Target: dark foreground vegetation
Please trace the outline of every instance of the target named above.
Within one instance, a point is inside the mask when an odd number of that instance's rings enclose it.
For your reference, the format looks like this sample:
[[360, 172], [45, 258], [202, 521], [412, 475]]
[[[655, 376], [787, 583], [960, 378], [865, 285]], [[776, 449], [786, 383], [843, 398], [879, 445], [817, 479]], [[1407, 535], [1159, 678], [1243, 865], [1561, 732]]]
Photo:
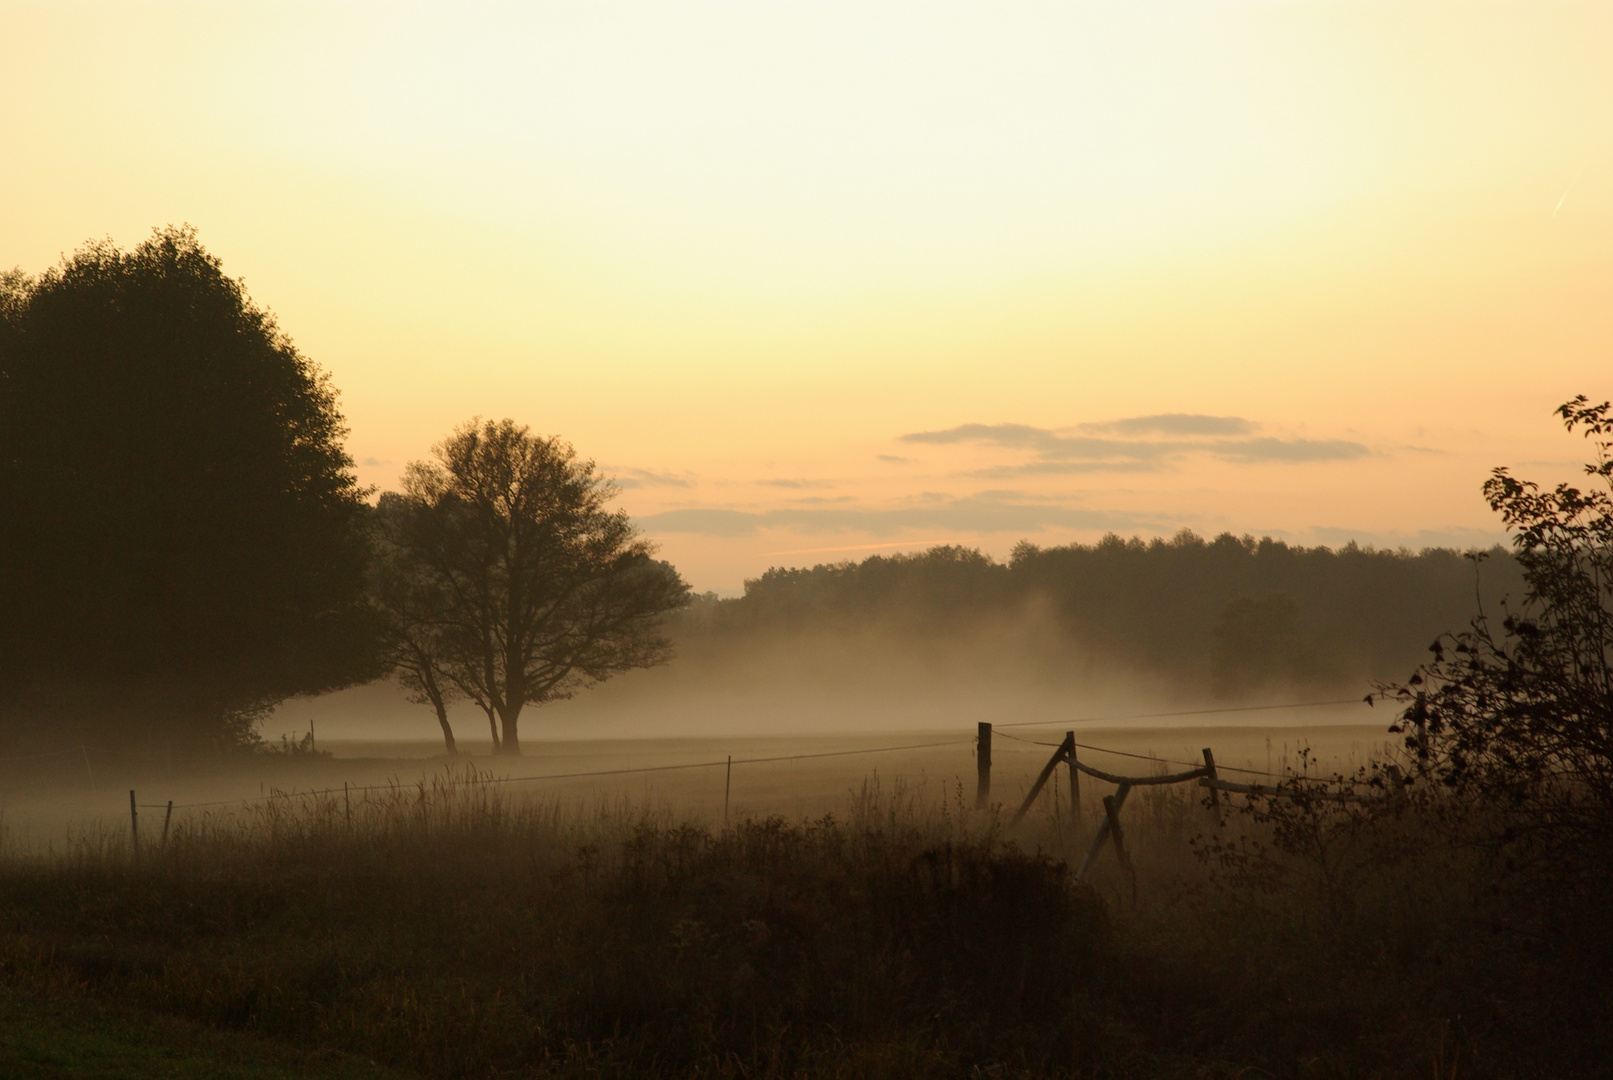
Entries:
[[775, 1077], [1603, 1076], [1610, 1039], [1604, 965], [1613, 960], [1603, 901], [1558, 879], [1516, 876], [1448, 830], [1454, 803], [1412, 799], [1392, 815], [1286, 802], [1217, 818], [1187, 793], [1146, 793], [1127, 807], [1138, 895], [1106, 860], [1092, 885], [1075, 885], [1063, 856], [1083, 844], [1087, 830], [1047, 817], [1012, 839], [952, 802], [866, 790], [841, 819], [748, 821], [723, 831], [624, 806], [587, 814], [509, 800], [465, 773], [456, 780], [354, 800], [276, 801], [235, 820], [189, 819], [136, 860], [121, 837], [87, 838], [50, 858], [9, 857], [1, 868], [0, 972], [7, 991], [32, 1002], [95, 1002], [124, 1017], [162, 1016], [273, 1041], [305, 1054], [339, 1052], [424, 1076]]

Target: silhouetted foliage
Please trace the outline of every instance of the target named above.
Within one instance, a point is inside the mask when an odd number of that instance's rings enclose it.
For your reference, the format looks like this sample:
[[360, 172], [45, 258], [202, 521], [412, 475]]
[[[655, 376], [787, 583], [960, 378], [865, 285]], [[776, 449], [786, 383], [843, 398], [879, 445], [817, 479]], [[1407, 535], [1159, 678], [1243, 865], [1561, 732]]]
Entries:
[[0, 286], [0, 711], [10, 729], [124, 741], [156, 735], [194, 745], [251, 741], [255, 716], [285, 697], [337, 688], [372, 674], [372, 619], [364, 598], [363, 501], [342, 442], [345, 429], [331, 384], [186, 229], [168, 228], [128, 253], [105, 241], [89, 245], [35, 280], [13, 272]]
[[393, 492], [381, 495], [374, 519], [374, 550], [370, 567], [371, 596], [384, 622], [384, 659], [413, 702], [432, 706], [443, 733], [447, 755], [457, 755], [457, 745], [447, 710], [447, 705], [464, 696], [443, 666], [448, 647], [440, 617], [448, 609], [448, 597], [441, 582], [411, 557], [404, 543], [415, 523], [409, 520], [412, 514], [428, 512]]
[[659, 663], [670, 657], [670, 644], [661, 632], [662, 616], [686, 603], [689, 588], [670, 565], [653, 559], [651, 545], [638, 537], [625, 512], [605, 509], [616, 489], [561, 439], [539, 437], [508, 419], [462, 425], [435, 449], [436, 461], [411, 463], [405, 477], [405, 495], [383, 498], [387, 538], [413, 580], [409, 603], [417, 606], [402, 621], [417, 626], [416, 640], [428, 641], [433, 669], [497, 722], [493, 740], [504, 753], [519, 754], [518, 720], [525, 706], [567, 698], [582, 688], [625, 671]]
[[1606, 884], [1613, 872], [1613, 437], [1609, 403], [1591, 405], [1582, 395], [1558, 408], [1568, 430], [1580, 430], [1593, 441], [1597, 459], [1584, 468], [1598, 486], [1584, 491], [1563, 482], [1548, 492], [1497, 467], [1483, 491], [1512, 534], [1525, 585], [1519, 604], [1502, 606], [1499, 627], [1483, 612], [1464, 631], [1439, 638], [1431, 648], [1434, 657], [1406, 682], [1384, 688], [1405, 707], [1398, 730], [1406, 729], [1409, 748], [1423, 755], [1425, 771], [1447, 787], [1510, 810], [1509, 826], [1491, 836], [1515, 859], [1531, 855], [1531, 865], [1548, 864]]
[[1226, 698], [1246, 698], [1286, 687], [1351, 687], [1414, 665], [1431, 636], [1472, 616], [1480, 593], [1492, 601], [1521, 586], [1516, 563], [1498, 549], [1476, 583], [1473, 565], [1455, 551], [1434, 548], [1420, 552], [1291, 547], [1282, 541], [1223, 535], [1210, 542], [1185, 530], [1167, 541], [1108, 536], [1095, 544], [1041, 548], [1021, 542], [1005, 566], [973, 549], [955, 547], [798, 569], [775, 568], [747, 583], [743, 598], [701, 601], [679, 623], [680, 636], [713, 641], [878, 627], [896, 640], [917, 641], [965, 633], [1040, 604], [1049, 609], [1063, 633], [1063, 660], [1161, 675], [1181, 690], [1209, 689]]

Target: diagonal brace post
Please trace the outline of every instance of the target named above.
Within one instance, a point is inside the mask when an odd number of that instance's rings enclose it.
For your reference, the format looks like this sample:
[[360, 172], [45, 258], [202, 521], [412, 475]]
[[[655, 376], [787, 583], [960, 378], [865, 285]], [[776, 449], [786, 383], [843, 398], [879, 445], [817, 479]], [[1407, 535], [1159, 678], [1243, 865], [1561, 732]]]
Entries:
[[[1079, 883], [1084, 880], [1103, 845], [1110, 837], [1112, 826], [1118, 823], [1118, 815], [1131, 789], [1131, 784], [1122, 781], [1113, 797], [1105, 797], [1105, 816], [1101, 821], [1092, 845], [1075, 876], [1075, 881]], [[1122, 853], [1121, 858], [1126, 859]]]
[[1055, 771], [1059, 764], [1072, 759], [1074, 752], [1073, 732], [1066, 735], [1037, 779], [1020, 807], [1010, 822], [1010, 827], [1017, 825], [1026, 815], [1036, 799]]

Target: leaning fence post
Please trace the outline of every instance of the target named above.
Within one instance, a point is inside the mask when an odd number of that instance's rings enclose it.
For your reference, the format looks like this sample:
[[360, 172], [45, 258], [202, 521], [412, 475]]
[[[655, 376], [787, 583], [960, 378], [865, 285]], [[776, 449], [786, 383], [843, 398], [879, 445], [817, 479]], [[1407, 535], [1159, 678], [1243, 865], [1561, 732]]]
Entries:
[[161, 838], [161, 847], [165, 849], [168, 840], [169, 828], [173, 807], [173, 800], [169, 799], [167, 803], [164, 819]]
[[132, 849], [134, 856], [138, 858], [139, 852], [138, 814], [137, 810], [136, 793], [134, 789], [129, 790], [129, 800], [131, 820], [131, 835]]
[[984, 810], [989, 806], [991, 785], [991, 773], [992, 723], [979, 721], [977, 731], [977, 787], [976, 810]]
[[[1084, 880], [1102, 846], [1111, 833], [1111, 821], [1118, 821], [1118, 813], [1131, 789], [1130, 782], [1123, 782], [1118, 786], [1114, 796], [1105, 798], [1105, 816], [1100, 822], [1099, 829], [1087, 854], [1075, 875], [1075, 881], [1078, 883]], [[1107, 812], [1111, 798], [1114, 806], [1114, 817]]]
[[1209, 795], [1209, 799], [1212, 809], [1219, 810], [1219, 790], [1217, 786], [1218, 776], [1212, 750], [1206, 746], [1202, 751]]
[[1131, 885], [1132, 901], [1135, 906], [1137, 895], [1136, 875], [1124, 845], [1123, 834], [1118, 814], [1119, 806], [1116, 796], [1105, 796], [1103, 800], [1106, 815], [1118, 860]]
[[1058, 747], [1037, 779], [1010, 823], [1010, 827], [1017, 825], [1026, 815], [1037, 797], [1055, 771], [1058, 764], [1067, 759], [1067, 756], [1073, 748], [1073, 732]]
[[1072, 818], [1072, 827], [1078, 827], [1081, 814], [1079, 773], [1074, 735], [1074, 731], [1068, 731], [1065, 737], [1065, 745], [1069, 748], [1066, 759], [1069, 775], [1070, 799], [1070, 807]]
[[729, 813], [731, 785], [732, 757], [730, 753], [727, 757], [725, 777], [724, 812], [724, 826], [727, 826], [729, 819]]

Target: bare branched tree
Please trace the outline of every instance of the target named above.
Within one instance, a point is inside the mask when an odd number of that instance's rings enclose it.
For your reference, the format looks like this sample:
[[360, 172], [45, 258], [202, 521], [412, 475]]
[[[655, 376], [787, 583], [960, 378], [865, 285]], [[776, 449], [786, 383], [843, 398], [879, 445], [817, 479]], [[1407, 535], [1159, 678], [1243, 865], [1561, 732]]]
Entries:
[[386, 660], [413, 702], [431, 705], [442, 729], [446, 755], [457, 755], [457, 746], [446, 706], [462, 694], [441, 666], [446, 647], [442, 639], [441, 614], [445, 609], [446, 596], [434, 577], [411, 559], [405, 541], [411, 529], [410, 515], [419, 511], [407, 500], [392, 492], [381, 497], [375, 518], [374, 547], [370, 567], [372, 598], [384, 617]]
[[418, 682], [423, 688], [428, 671], [487, 712], [498, 749], [510, 755], [520, 753], [518, 721], [525, 707], [570, 697], [581, 689], [627, 670], [659, 664], [670, 657], [670, 644], [661, 632], [662, 616], [687, 602], [689, 588], [670, 565], [652, 558], [653, 548], [637, 534], [625, 512], [606, 509], [617, 489], [560, 438], [536, 436], [509, 419], [464, 424], [434, 449], [435, 460], [410, 464], [391, 537], [417, 576], [419, 592], [429, 611], [430, 642]]

